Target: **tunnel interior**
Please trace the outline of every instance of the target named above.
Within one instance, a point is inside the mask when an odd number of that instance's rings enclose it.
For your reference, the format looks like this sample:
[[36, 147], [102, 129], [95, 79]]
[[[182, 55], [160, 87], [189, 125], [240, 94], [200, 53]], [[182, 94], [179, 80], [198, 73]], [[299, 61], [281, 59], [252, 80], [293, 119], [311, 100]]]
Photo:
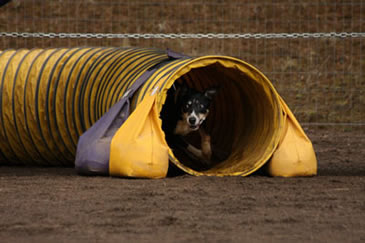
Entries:
[[[219, 62], [191, 69], [188, 72], [177, 78], [167, 92], [167, 97], [160, 114], [162, 119], [164, 132], [170, 132], [165, 129], [172, 124], [167, 124], [169, 115], [172, 115], [171, 109], [179, 109], [173, 101], [176, 94], [176, 87], [185, 82], [189, 87], [202, 92], [211, 87], [217, 87], [218, 90], [211, 104], [209, 113], [204, 126], [207, 132], [211, 137], [212, 157], [208, 163], [195, 158], [185, 150], [177, 148], [169, 143], [171, 150], [170, 160], [184, 170], [191, 171], [206, 175], [219, 175], [246, 174], [256, 170], [266, 162], [268, 156], [277, 144], [278, 127], [280, 116], [280, 111], [278, 101], [272, 90], [272, 86], [263, 79], [260, 74], [246, 72], [236, 66], [228, 67]], [[200, 137], [199, 132], [192, 132], [182, 139], [198, 148], [200, 147]]]

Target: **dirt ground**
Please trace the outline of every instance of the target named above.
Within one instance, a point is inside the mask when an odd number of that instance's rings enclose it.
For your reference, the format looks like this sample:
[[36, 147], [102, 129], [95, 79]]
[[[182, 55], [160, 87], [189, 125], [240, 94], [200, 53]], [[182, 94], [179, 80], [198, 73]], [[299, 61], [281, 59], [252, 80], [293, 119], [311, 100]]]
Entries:
[[[364, 125], [342, 131], [328, 128], [307, 127], [306, 131], [312, 140], [316, 151], [319, 167], [318, 176], [305, 178], [272, 178], [259, 173], [246, 177], [195, 177], [185, 174], [158, 180], [152, 180], [78, 176], [72, 168], [0, 167], [0, 242], [238, 242], [365, 242], [365, 136]], [[8, 32], [101, 33], [227, 33], [363, 32], [364, 1], [297, 1], [285, 0], [268, 2], [264, 1], [98, 1], [91, 0], [53, 1], [27, 1], [13, 0], [0, 10], [0, 30]], [[19, 38], [1, 37], [0, 49], [13, 48], [96, 46], [127, 46], [169, 48], [192, 56], [218, 54], [238, 57], [256, 66], [268, 76], [300, 121], [310, 123], [348, 123], [359, 124], [364, 122], [363, 62], [364, 44], [361, 38], [333, 39], [259, 39], [225, 40], [139, 39]]]
[[319, 163], [318, 176], [306, 178], [274, 178], [258, 174], [245, 177], [194, 177], [186, 174], [159, 180], [113, 178], [103, 177], [85, 177], [77, 175], [72, 168], [0, 167], [0, 242], [7, 242], [245, 242], [365, 242], [365, 157], [364, 133], [358, 129], [345, 132], [311, 128], [305, 128], [314, 143]]

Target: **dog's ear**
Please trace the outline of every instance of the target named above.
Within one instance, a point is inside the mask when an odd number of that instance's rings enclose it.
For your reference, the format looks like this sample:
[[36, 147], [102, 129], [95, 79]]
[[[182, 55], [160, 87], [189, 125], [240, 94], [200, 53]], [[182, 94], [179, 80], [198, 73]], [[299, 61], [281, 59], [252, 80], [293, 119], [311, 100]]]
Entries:
[[175, 89], [174, 100], [175, 104], [176, 104], [181, 101], [182, 97], [185, 97], [183, 96], [187, 95], [189, 89], [185, 81], [181, 83], [177, 82], [174, 83]]
[[180, 86], [179, 89], [180, 87], [179, 96], [182, 97], [183, 97], [188, 94], [189, 90], [189, 88], [187, 84], [185, 83], [187, 82], [183, 82]]
[[217, 92], [217, 88], [211, 88], [207, 89], [204, 93], [204, 96], [208, 98], [209, 99], [213, 99], [213, 98]]

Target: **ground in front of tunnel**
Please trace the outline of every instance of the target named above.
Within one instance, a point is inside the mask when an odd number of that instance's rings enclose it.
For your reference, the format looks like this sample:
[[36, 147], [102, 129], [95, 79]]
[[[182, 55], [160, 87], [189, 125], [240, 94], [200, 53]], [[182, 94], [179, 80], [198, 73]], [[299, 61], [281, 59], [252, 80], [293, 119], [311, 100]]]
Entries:
[[318, 176], [303, 178], [274, 178], [258, 174], [245, 177], [196, 177], [184, 175], [158, 180], [113, 178], [105, 177], [79, 177], [72, 168], [0, 167], [0, 242], [365, 242], [365, 137], [363, 131], [359, 133], [357, 129], [346, 131], [306, 128], [307, 133], [312, 140], [315, 148], [319, 164]]

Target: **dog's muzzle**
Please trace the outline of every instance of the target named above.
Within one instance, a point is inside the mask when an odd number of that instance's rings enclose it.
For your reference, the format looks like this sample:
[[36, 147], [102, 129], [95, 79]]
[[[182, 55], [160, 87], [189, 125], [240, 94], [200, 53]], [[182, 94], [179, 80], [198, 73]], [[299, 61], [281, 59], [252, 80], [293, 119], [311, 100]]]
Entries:
[[201, 124], [203, 123], [204, 119], [199, 119], [195, 113], [196, 112], [191, 113], [187, 118], [187, 122], [189, 125], [190, 129], [194, 131], [198, 130]]

